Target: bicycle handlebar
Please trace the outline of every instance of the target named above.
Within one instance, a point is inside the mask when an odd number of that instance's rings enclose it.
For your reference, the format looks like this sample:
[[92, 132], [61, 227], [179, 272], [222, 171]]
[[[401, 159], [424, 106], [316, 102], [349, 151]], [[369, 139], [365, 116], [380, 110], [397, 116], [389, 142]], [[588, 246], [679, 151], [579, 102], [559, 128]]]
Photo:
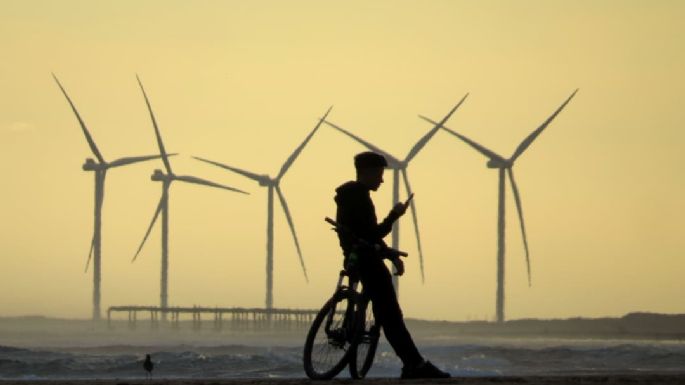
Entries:
[[[338, 223], [330, 217], [325, 217], [325, 221], [333, 226], [335, 232], [344, 231], [348, 235], [352, 236], [356, 241], [366, 246], [370, 246], [369, 242], [357, 236], [350, 230], [343, 225]], [[386, 247], [383, 251], [395, 256], [407, 257], [409, 253], [388, 247]], [[372, 246], [377, 250], [381, 251], [381, 245], [375, 244]]]

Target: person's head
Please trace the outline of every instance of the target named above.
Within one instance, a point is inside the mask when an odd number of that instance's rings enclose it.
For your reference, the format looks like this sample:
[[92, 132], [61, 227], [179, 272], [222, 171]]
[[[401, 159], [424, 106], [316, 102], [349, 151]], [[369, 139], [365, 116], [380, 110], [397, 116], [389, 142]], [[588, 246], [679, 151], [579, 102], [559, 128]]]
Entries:
[[386, 160], [382, 155], [372, 152], [364, 152], [357, 154], [354, 158], [354, 163], [356, 171], [357, 181], [364, 184], [371, 190], [376, 191], [383, 182], [383, 173], [388, 164]]

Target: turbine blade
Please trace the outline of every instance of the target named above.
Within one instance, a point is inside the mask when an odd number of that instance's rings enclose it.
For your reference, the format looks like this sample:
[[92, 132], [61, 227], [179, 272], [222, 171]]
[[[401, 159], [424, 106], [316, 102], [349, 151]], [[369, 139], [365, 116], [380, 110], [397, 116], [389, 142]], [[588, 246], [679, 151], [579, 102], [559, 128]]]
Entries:
[[[419, 254], [420, 269], [422, 281], [422, 283], [425, 283], [424, 262], [421, 241], [419, 228], [418, 224], [417, 211], [415, 205], [415, 199], [410, 200], [410, 205], [417, 243], [417, 246]], [[409, 181], [406, 169], [401, 169], [402, 176], [408, 196], [412, 196], [412, 190]]]
[[[149, 155], [147, 156], [125, 157], [123, 157], [113, 161], [108, 164], [110, 168], [122, 166], [126, 165], [145, 161], [155, 159], [161, 158], [161, 155]], [[177, 154], [173, 153], [168, 155], [169, 157], [177, 155]]]
[[239, 174], [259, 182], [263, 180], [264, 176], [260, 175], [244, 170], [237, 168], [224, 164], [206, 159], [199, 157], [192, 156], [195, 159], [207, 163], [220, 167], [225, 169]]
[[322, 119], [321, 117], [313, 130], [309, 133], [305, 139], [295, 150], [289, 157], [286, 161], [281, 168], [276, 180], [280, 180], [290, 167], [306, 145], [315, 133], [319, 128], [322, 123], [326, 118], [332, 109], [332, 105], [326, 112]]
[[145, 243], [148, 238], [151, 231], [163, 207], [164, 203], [164, 194], [163, 194], [159, 202], [152, 219], [143, 239], [132, 261], [133, 262], [136, 260]]
[[175, 179], [180, 181], [212, 187], [223, 189], [249, 195], [247, 192], [228, 186], [223, 185], [213, 182], [196, 177], [192, 176], [186, 176], [183, 175], [179, 176], [175, 176]]
[[468, 96], [468, 92], [449, 112], [439, 123], [435, 124], [433, 128], [427, 133], [415, 144], [406, 157], [405, 162], [410, 162], [427, 143], [447, 121], [452, 115], [461, 105]]
[[91, 240], [90, 249], [88, 255], [87, 261], [84, 272], [85, 273], [88, 271], [89, 265], [92, 258], [93, 253], [94, 249], [95, 238], [95, 234], [94, 234]]
[[341, 127], [334, 124], [326, 120], [325, 119], [324, 123], [338, 130], [364, 146], [368, 149], [382, 155], [389, 161], [393, 161], [399, 164], [399, 160], [377, 147], [346, 130]]
[[280, 188], [277, 184], [275, 188], [283, 209], [291, 231], [295, 244], [297, 250], [301, 265], [305, 278], [306, 282], [309, 283], [308, 275], [307, 272], [296, 233], [293, 222], [287, 203], [283, 194]]
[[508, 173], [512, 188], [517, 208], [520, 225], [521, 228], [524, 245], [526, 255], [526, 259], [528, 279], [529, 287], [531, 286], [531, 271], [530, 264], [529, 251], [524, 221], [520, 196], [513, 174], [512, 168], [508, 168]]
[[[452, 130], [445, 126], [442, 126], [443, 129], [453, 135], [460, 139], [479, 152], [490, 159], [505, 161], [505, 159], [496, 153], [492, 151], [472, 140], [465, 136], [460, 134], [453, 130]], [[434, 121], [424, 116], [420, 115], [418, 116], [424, 120], [433, 124], [439, 124]]]
[[88, 143], [89, 147], [100, 163], [106, 163], [95, 143], [86, 125], [82, 119], [74, 104], [63, 87], [54, 73], [52, 75], [54, 79], [64, 95], [71, 107], [73, 111], [76, 116]]
[[515, 151], [511, 158], [511, 162], [514, 162], [532, 143], [541, 133], [564, 108], [570, 101], [574, 97], [578, 90], [577, 88], [562, 104], [554, 113], [543, 122], [540, 126], [521, 142]]
[[155, 131], [157, 141], [161, 156], [166, 169], [168, 174], [173, 174], [164, 146], [158, 126], [153, 112], [150, 103], [143, 86], [140, 78], [136, 75], [137, 80], [143, 94]]

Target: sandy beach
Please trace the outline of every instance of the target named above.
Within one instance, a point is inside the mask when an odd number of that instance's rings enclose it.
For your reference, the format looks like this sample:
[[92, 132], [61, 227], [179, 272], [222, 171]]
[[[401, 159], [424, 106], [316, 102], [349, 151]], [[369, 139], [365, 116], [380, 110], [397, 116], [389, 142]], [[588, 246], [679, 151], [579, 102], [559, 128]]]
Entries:
[[78, 380], [0, 380], [0, 385], [34, 385], [47, 384], [84, 385], [88, 384], [99, 385], [154, 385], [158, 384], [181, 385], [232, 385], [237, 384], [264, 385], [324, 384], [336, 385], [341, 384], [375, 385], [414, 384], [418, 385], [431, 384], [497, 385], [514, 384], [548, 385], [574, 385], [581, 384], [586, 385], [601, 384], [605, 385], [622, 384], [640, 385], [645, 384], [685, 384], [685, 373], [679, 374], [627, 374], [576, 376], [531, 376], [523, 377], [513, 376], [491, 377], [458, 377], [441, 380], [402, 380], [394, 378], [377, 378], [361, 380], [339, 379], [328, 381], [312, 381], [305, 378], [283, 379], [158, 379], [148, 380], [144, 378], [136, 379]]

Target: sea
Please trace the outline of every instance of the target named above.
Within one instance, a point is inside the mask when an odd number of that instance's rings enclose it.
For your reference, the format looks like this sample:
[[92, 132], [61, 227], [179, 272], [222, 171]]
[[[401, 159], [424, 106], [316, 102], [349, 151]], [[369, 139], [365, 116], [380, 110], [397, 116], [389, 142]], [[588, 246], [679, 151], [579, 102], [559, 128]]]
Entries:
[[[148, 340], [143, 339], [138, 343], [127, 338], [122, 344], [75, 343], [70, 345], [69, 340], [61, 340], [57, 346], [50, 346], [51, 338], [43, 347], [39, 338], [26, 346], [0, 345], [0, 379], [40, 380], [45, 379], [110, 379], [145, 378], [142, 363], [146, 354], [150, 354], [155, 367], [153, 373], [154, 378], [182, 379], [187, 378], [299, 378], [305, 377], [302, 361], [302, 345], [295, 341], [259, 339], [252, 343], [243, 337], [238, 344], [228, 344], [224, 338], [206, 338], [195, 344], [190, 337], [179, 342], [150, 345]], [[417, 344], [424, 357], [454, 376], [474, 377], [546, 375], [685, 374], [685, 341], [652, 341], [545, 339], [538, 338], [516, 339], [472, 338], [455, 340], [447, 339], [418, 340]], [[402, 365], [386, 341], [381, 341], [369, 377], [398, 377]], [[350, 377], [344, 370], [339, 377]]]

